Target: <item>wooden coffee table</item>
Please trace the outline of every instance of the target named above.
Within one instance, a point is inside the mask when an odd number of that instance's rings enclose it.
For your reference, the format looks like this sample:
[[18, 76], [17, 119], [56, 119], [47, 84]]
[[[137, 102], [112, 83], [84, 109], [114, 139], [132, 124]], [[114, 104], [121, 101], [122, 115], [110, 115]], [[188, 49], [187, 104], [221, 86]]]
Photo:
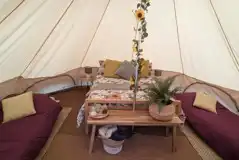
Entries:
[[[109, 106], [110, 106], [109, 104], [119, 104], [119, 106], [110, 108], [109, 109], [126, 110], [131, 110], [132, 112], [132, 107], [134, 102], [133, 101], [133, 100], [115, 99], [97, 99], [87, 98], [85, 101], [84, 117], [85, 119], [85, 133], [88, 134], [88, 125], [89, 125], [87, 121], [88, 120], [88, 116], [92, 105], [99, 103], [102, 104], [107, 104]], [[136, 102], [137, 108], [136, 106], [136, 110], [144, 110], [148, 112], [148, 101], [146, 100], [142, 100], [138, 99]], [[178, 105], [176, 106], [176, 110], [175, 112], [178, 116], [181, 111], [181, 102], [179, 101], [177, 101]], [[125, 105], [129, 105], [129, 107], [123, 106]]]
[[[168, 127], [172, 127], [173, 129], [172, 144], [172, 150], [175, 151], [175, 148], [176, 128], [183, 123], [178, 116], [177, 116], [181, 109], [181, 104], [179, 100], [178, 103], [174, 118], [170, 121], [166, 122], [154, 120], [149, 114], [148, 111], [148, 101], [143, 99], [137, 99], [136, 104], [137, 106], [135, 111], [132, 110], [133, 103], [134, 103], [132, 99], [114, 98], [91, 98], [95, 96], [89, 96], [85, 101], [85, 132], [87, 135], [89, 131], [88, 128], [89, 125], [92, 125], [92, 129], [90, 141], [89, 153], [91, 153], [93, 148], [94, 139], [95, 139], [96, 126], [99, 125], [104, 125], [113, 124], [117, 125], [134, 126], [164, 126], [166, 127], [166, 131], [168, 131]], [[98, 103], [103, 104], [107, 104], [109, 108], [109, 115], [107, 118], [99, 120], [93, 119], [91, 119], [88, 115], [92, 105], [94, 105]], [[114, 105], [111, 109], [110, 104], [118, 104], [116, 108]], [[111, 97], [108, 93], [105, 97]]]
[[[85, 133], [88, 134], [88, 125], [89, 125], [87, 121], [88, 121], [88, 116], [92, 105], [99, 103], [100, 104], [106, 104], [109, 106], [109, 109], [120, 110], [128, 110], [132, 111], [132, 107], [127, 107], [123, 105], [128, 105], [132, 106], [133, 104], [133, 100], [114, 99], [95, 99], [87, 98], [85, 101], [85, 107], [84, 111], [85, 119]], [[148, 110], [148, 101], [144, 100], [136, 100], [137, 110]], [[110, 107], [111, 106], [107, 104], [120, 104], [116, 107]]]
[[110, 125], [108, 124], [115, 125], [134, 126], [159, 126], [172, 127], [173, 130], [172, 135], [172, 151], [175, 152], [176, 150], [176, 146], [175, 142], [176, 138], [176, 131], [177, 127], [183, 123], [180, 119], [175, 113], [175, 115], [171, 121], [166, 121], [166, 122], [154, 120], [149, 114], [148, 111], [144, 110], [138, 110], [134, 111], [130, 110], [110, 110], [109, 112], [109, 116], [106, 118], [99, 120], [91, 119], [90, 116], [87, 120], [87, 124], [91, 124], [92, 125], [92, 129], [89, 148], [89, 153], [91, 153], [93, 149], [94, 142], [96, 130], [96, 126], [101, 125]]

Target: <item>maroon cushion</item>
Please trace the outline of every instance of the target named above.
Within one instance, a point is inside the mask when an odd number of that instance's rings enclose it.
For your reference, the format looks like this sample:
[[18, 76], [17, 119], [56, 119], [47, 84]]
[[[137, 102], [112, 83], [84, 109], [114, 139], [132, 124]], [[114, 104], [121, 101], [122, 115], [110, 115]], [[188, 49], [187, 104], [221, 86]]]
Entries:
[[37, 113], [34, 115], [4, 123], [0, 125], [0, 154], [1, 160], [32, 160], [38, 155], [40, 151], [43, 147], [50, 135], [55, 122], [61, 109], [60, 105], [51, 99], [46, 95], [37, 94], [39, 95], [34, 95], [34, 105]]
[[1, 100], [0, 102], [0, 125], [3, 121], [3, 113]]
[[201, 138], [225, 160], [239, 159], [239, 129], [238, 125], [239, 121], [239, 116], [231, 112], [218, 102], [216, 110], [217, 110], [217, 114], [201, 109], [192, 106], [196, 95], [195, 93], [185, 93], [183, 94], [177, 94], [176, 99], [182, 100], [182, 107], [185, 114], [189, 123], [190, 123], [192, 127]]

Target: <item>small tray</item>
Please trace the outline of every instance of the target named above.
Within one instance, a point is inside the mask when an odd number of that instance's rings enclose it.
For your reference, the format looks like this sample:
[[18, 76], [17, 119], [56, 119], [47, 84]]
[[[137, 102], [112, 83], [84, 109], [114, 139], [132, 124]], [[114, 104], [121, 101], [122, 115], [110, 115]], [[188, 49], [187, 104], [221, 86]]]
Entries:
[[109, 111], [105, 114], [98, 114], [94, 116], [89, 115], [90, 118], [95, 119], [103, 119], [107, 117], [108, 115], [109, 117]]

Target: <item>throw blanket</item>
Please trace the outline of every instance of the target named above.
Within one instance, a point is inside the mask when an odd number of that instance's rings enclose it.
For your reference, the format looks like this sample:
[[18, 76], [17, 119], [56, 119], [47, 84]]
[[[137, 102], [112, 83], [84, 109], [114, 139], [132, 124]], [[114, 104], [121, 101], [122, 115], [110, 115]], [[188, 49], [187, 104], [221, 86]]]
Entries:
[[100, 90], [129, 90], [130, 88], [130, 82], [126, 80], [122, 79], [112, 78], [105, 78], [104, 76], [98, 75], [96, 78], [96, 79], [93, 84], [90, 90], [86, 95], [88, 97], [93, 91]]
[[91, 91], [96, 90], [129, 90], [130, 88], [130, 84], [128, 83], [119, 84], [105, 83], [99, 83], [97, 84], [96, 84], [91, 87]]

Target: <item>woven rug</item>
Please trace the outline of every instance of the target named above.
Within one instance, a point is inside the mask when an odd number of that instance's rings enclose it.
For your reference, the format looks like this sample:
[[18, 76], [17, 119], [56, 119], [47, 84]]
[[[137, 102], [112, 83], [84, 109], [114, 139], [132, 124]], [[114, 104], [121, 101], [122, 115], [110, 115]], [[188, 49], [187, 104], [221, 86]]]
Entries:
[[64, 107], [58, 116], [58, 117], [57, 121], [56, 121], [51, 134], [44, 147], [41, 151], [37, 158], [34, 160], [41, 160], [47, 151], [53, 140], [56, 134], [57, 134], [61, 127], [64, 122], [68, 116], [72, 109], [73, 108], [70, 108]]
[[182, 130], [182, 131], [185, 135], [193, 147], [198, 153], [203, 160], [222, 160], [222, 158], [217, 155], [208, 145], [203, 142], [189, 126], [185, 125], [184, 126], [181, 130]]

